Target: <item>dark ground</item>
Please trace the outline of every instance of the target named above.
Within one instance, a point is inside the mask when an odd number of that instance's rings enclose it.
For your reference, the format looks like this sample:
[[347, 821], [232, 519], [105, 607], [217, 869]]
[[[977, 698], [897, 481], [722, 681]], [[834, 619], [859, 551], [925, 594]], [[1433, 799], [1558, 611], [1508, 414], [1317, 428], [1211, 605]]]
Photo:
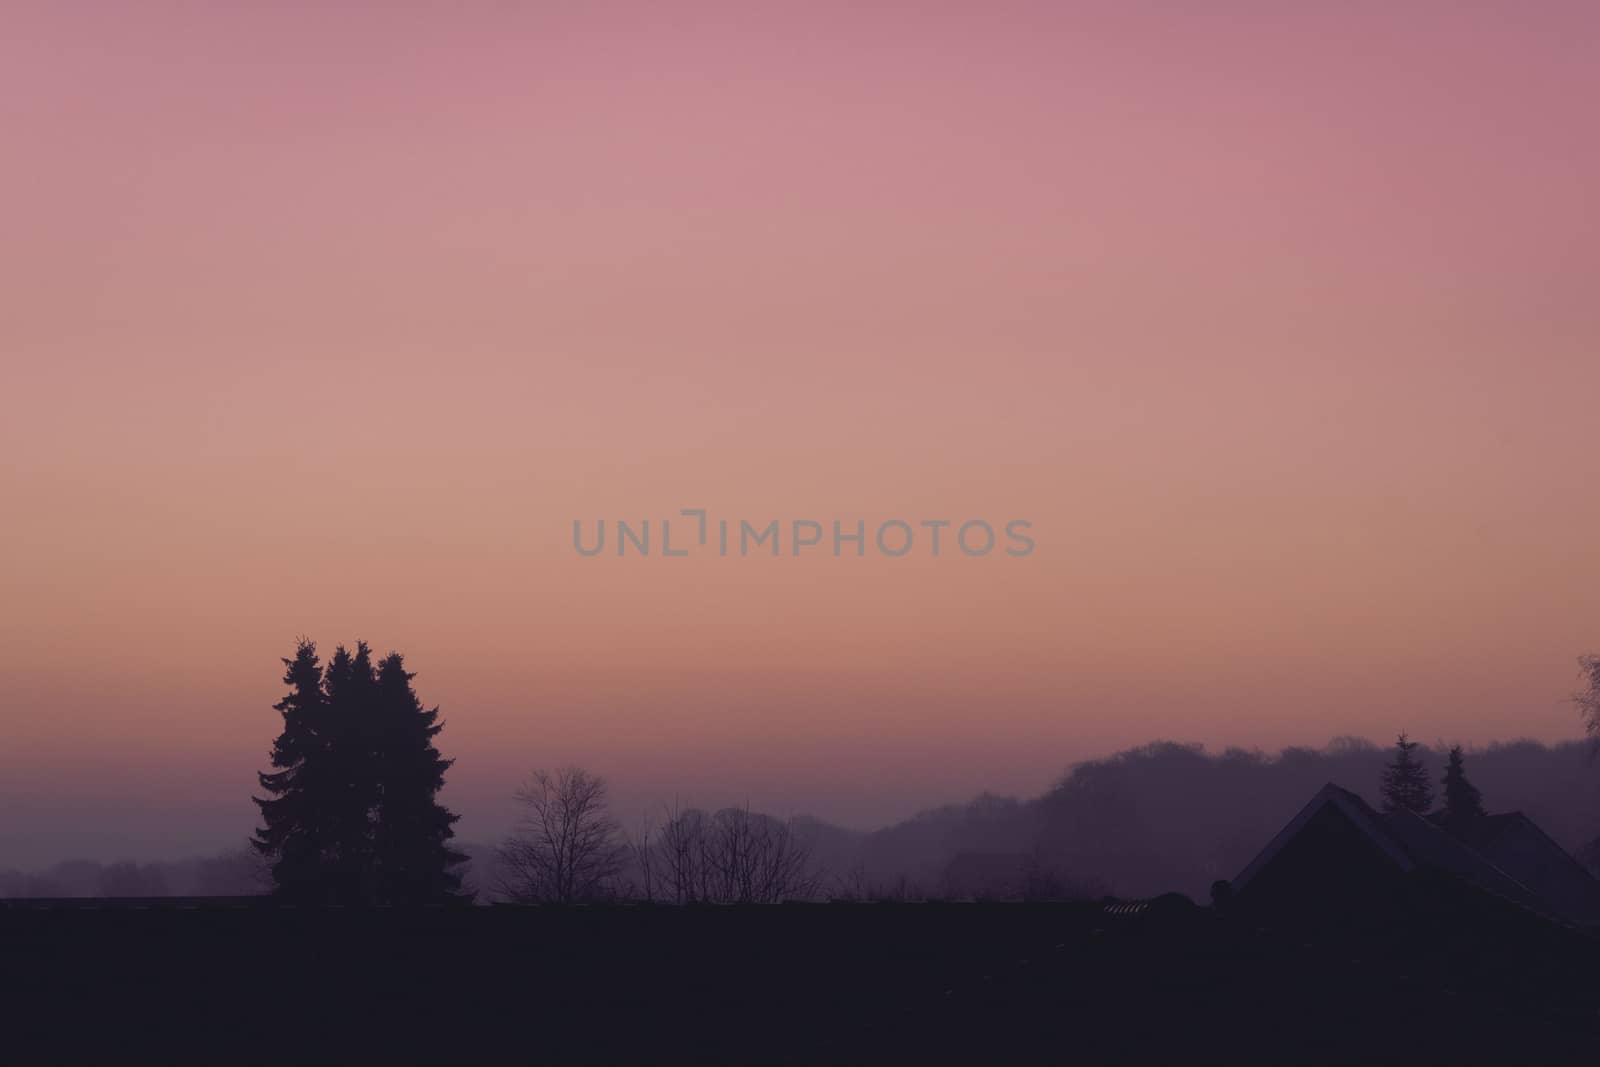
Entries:
[[456, 908], [426, 911], [271, 908], [257, 904], [0, 906], [0, 1062], [20, 1065], [93, 1062], [316, 1063], [971, 1063], [1562, 1063], [1600, 1050], [1600, 943], [1497, 904], [1424, 907], [1357, 924], [1216, 914], [1176, 899], [1124, 917], [1089, 904], [836, 904], [729, 907]]

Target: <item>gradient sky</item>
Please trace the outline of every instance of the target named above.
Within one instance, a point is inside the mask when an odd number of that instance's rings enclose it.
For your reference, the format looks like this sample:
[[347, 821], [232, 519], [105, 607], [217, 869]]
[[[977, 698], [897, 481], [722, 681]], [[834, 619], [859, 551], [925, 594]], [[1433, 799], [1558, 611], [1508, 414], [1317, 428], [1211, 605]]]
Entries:
[[[277, 727], [280, 663], [299, 635], [406, 651], [424, 700], [444, 706], [451, 803], [467, 840], [494, 840], [510, 821], [507, 796], [527, 769], [577, 761], [611, 777], [625, 821], [663, 799], [809, 812], [865, 827], [986, 789], [1036, 793], [1072, 762], [1159, 737], [1273, 748], [1351, 734], [1467, 741], [1576, 736], [1574, 656], [1600, 649], [1600, 137], [1600, 10], [1591, 4], [1136, 5], [796, 4], [9, 5], [0, 46], [0, 547], [0, 866], [184, 855], [238, 845], [256, 818], [248, 798]], [[1038, 548], [1030, 558], [580, 559], [571, 548], [572, 519], [658, 518], [695, 505], [730, 519], [1031, 519]]]

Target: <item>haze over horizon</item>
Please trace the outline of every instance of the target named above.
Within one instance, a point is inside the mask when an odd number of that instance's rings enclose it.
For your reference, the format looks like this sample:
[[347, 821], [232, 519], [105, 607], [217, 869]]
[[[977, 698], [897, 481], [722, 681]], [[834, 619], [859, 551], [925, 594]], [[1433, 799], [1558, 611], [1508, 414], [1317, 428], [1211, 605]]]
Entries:
[[[1, 866], [184, 856], [242, 843], [256, 817], [249, 799], [281, 722], [272, 710], [296, 636], [404, 651], [423, 700], [443, 707], [448, 803], [465, 841], [493, 840], [511, 820], [510, 793], [531, 768], [580, 763], [611, 779], [622, 818], [675, 797], [876, 826], [987, 790], [1033, 796], [1075, 762], [1159, 738], [1272, 749], [1349, 735], [1468, 743], [1578, 738], [1575, 657], [1600, 651], [1600, 292], [1597, 8], [1573, 3], [1512, 12], [1425, 4], [1359, 11], [1224, 5], [1234, 16], [1117, 4], [919, 5], [917, 19], [824, 4], [546, 7], [195, 10], [21, 3], [0, 46], [0, 100], [14, 163], [0, 178], [0, 449]], [[582, 558], [572, 548], [572, 521], [663, 519], [695, 506], [732, 519], [1032, 521], [1031, 556], [792, 557]]]

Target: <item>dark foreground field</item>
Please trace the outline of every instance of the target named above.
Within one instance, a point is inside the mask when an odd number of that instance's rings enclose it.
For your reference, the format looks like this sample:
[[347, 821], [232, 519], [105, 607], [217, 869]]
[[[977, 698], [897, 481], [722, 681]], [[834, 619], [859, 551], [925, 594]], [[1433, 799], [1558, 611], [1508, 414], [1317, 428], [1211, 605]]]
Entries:
[[1303, 1063], [1564, 1062], [1600, 1048], [1600, 955], [1594, 942], [1506, 908], [1465, 915], [1443, 908], [1356, 927], [1218, 914], [1174, 900], [1131, 915], [1114, 915], [1097, 905], [831, 904], [733, 908], [467, 908], [427, 911], [294, 910], [256, 905], [0, 907], [0, 1062], [411, 1063], [1037, 1063], [1252, 1062]]

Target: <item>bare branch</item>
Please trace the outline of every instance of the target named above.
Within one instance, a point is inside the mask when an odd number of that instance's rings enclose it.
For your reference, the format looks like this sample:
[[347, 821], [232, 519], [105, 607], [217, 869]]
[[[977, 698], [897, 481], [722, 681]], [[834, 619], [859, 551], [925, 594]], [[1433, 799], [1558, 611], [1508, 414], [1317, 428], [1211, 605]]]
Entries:
[[615, 895], [615, 885], [627, 849], [620, 839], [620, 827], [609, 811], [605, 779], [576, 767], [567, 767], [553, 774], [542, 770], [534, 773], [514, 797], [525, 809], [524, 817], [498, 851], [504, 871], [500, 888], [511, 900], [524, 903], [569, 903], [607, 899]]

